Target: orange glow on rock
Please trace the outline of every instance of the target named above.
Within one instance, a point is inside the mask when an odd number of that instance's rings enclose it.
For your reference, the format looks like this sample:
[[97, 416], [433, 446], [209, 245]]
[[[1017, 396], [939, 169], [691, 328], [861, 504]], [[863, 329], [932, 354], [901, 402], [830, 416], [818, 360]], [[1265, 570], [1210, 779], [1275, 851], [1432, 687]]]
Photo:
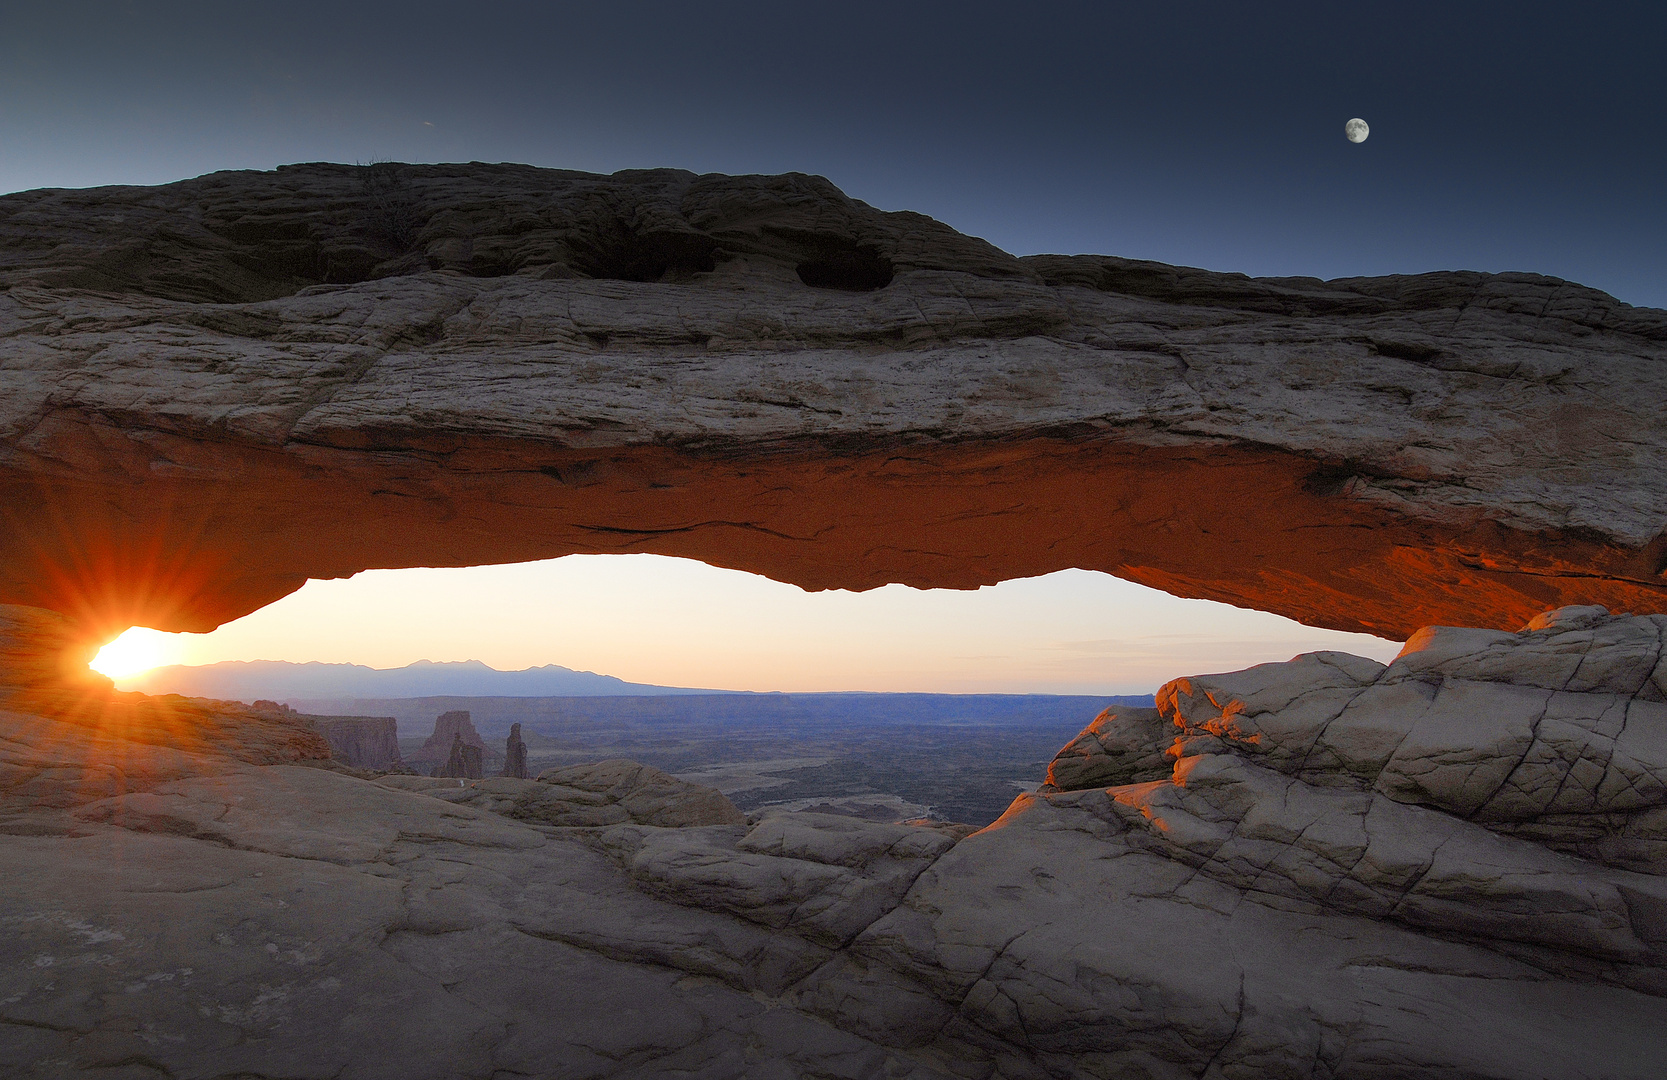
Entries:
[[522, 562], [577, 553], [658, 553], [751, 572], [812, 589], [866, 589], [893, 582], [920, 587], [967, 588], [1074, 567], [1104, 572], [1173, 593], [1275, 612], [1311, 625], [1402, 638], [1428, 623], [1515, 629], [1541, 610], [1573, 602], [1639, 612], [1667, 610], [1667, 584], [1639, 568], [1640, 553], [1585, 535], [1519, 531], [1487, 522], [1421, 522], [1310, 483], [1319, 463], [1295, 453], [1242, 444], [1150, 446], [1110, 437], [1060, 437], [685, 449], [640, 444], [586, 450], [537, 442], [400, 432], [343, 445], [267, 445], [122, 430], [107, 420], [66, 410], [43, 420], [31, 444], [42, 463], [0, 472], [0, 601], [57, 609], [108, 637], [132, 625], [199, 633], [266, 605], [312, 578], [343, 577], [364, 569]]
[[317, 733], [293, 720], [261, 713], [239, 703], [117, 692], [109, 679], [86, 666], [99, 646], [73, 621], [54, 611], [0, 604], [0, 709], [6, 710], [8, 731], [36, 752], [47, 751], [54, 770], [81, 770], [77, 786], [100, 797], [124, 793], [138, 778], [181, 775], [213, 768], [212, 761], [272, 764], [329, 758], [329, 746]]

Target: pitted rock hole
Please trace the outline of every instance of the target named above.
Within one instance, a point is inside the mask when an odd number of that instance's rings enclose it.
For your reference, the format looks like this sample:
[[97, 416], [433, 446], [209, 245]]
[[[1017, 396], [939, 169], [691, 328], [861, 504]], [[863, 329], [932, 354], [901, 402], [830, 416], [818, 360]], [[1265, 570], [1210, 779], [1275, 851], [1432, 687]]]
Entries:
[[596, 243], [575, 251], [571, 263], [573, 269], [588, 277], [639, 282], [651, 282], [684, 280], [698, 273], [709, 272], [715, 268], [717, 241], [700, 233], [653, 232], [637, 234], [621, 232], [599, 237]]
[[889, 285], [894, 276], [894, 267], [891, 261], [865, 245], [829, 243], [797, 266], [796, 272], [803, 283], [812, 287], [853, 291], [874, 291]]

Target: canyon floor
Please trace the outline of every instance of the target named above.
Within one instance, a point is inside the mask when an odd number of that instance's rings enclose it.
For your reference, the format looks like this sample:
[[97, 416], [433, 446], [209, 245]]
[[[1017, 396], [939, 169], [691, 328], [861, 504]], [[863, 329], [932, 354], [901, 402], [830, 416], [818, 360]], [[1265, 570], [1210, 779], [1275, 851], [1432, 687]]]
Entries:
[[[374, 711], [399, 713], [400, 749], [408, 760], [418, 749], [437, 715], [455, 708], [469, 711], [480, 729], [490, 764], [499, 765], [508, 723], [522, 722], [530, 772], [609, 758], [629, 758], [723, 792], [744, 812], [770, 807], [820, 810], [881, 820], [917, 817], [984, 827], [1000, 816], [1019, 792], [1037, 788], [1054, 753], [1081, 730], [1085, 721], [1114, 699], [1101, 697], [1011, 698], [1006, 715], [992, 702], [983, 717], [941, 720], [912, 716], [887, 704], [906, 695], [860, 695], [871, 708], [859, 713], [834, 700], [813, 719], [747, 715], [746, 699], [736, 708], [734, 697], [655, 699], [664, 715], [638, 716], [632, 699], [588, 699], [593, 716], [571, 716], [573, 699], [447, 699], [352, 703]], [[557, 721], [549, 716], [556, 711], [570, 713]]]
[[627, 760], [559, 766], [532, 780], [360, 776], [331, 763], [317, 735], [227, 703], [14, 688], [0, 717], [0, 851], [11, 874], [0, 896], [0, 1076], [133, 1078], [746, 1077], [1529, 1078], [1657, 1077], [1667, 1048], [1667, 619], [1565, 607], [1516, 633], [1431, 627], [1390, 666], [1334, 652], [1166, 685], [1153, 708], [1112, 706], [1058, 752], [1037, 787], [984, 830], [767, 808], [744, 812], [718, 791]]

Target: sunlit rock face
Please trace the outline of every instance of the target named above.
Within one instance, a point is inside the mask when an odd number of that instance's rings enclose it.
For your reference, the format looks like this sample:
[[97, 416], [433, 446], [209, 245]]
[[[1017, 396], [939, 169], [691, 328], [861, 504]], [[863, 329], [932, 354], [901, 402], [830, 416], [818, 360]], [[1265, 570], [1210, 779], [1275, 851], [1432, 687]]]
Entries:
[[1316, 625], [1402, 637], [1426, 623], [1513, 628], [1547, 606], [1590, 602], [1638, 612], [1667, 611], [1667, 316], [1554, 278], [1456, 273], [1354, 280], [1256, 279], [1097, 256], [1015, 258], [917, 214], [877, 212], [813, 176], [706, 177], [666, 170], [599, 176], [515, 166], [306, 166], [208, 176], [163, 187], [28, 192], [0, 198], [0, 600], [61, 610], [102, 635], [134, 623], [199, 632], [274, 600], [305, 580], [378, 567], [481, 564], [591, 552], [658, 552], [766, 574], [807, 587], [972, 586], [1069, 567], [1095, 568], [1170, 591], [1271, 610]]
[[166, 780], [257, 765], [323, 762], [330, 758], [330, 745], [300, 717], [255, 709], [241, 703], [115, 692], [110, 680], [86, 667], [97, 649], [77, 623], [54, 611], [0, 604], [0, 818], [148, 789]]
[[58, 612], [15, 605], [0, 605], [0, 695], [82, 689], [108, 690], [112, 681], [87, 667], [98, 651], [97, 644], [89, 641], [82, 626]]
[[[1419, 633], [1389, 666], [1335, 652], [1170, 683], [1155, 709], [1107, 711], [1058, 755], [1044, 785], [983, 831], [919, 820], [889, 823], [769, 807], [745, 816], [719, 792], [623, 759], [484, 780], [357, 774], [323, 761], [234, 758], [223, 749], [260, 718], [227, 703], [191, 702], [219, 725], [188, 749], [139, 753], [112, 732], [91, 762], [51, 724], [0, 713], [0, 863], [11, 872], [0, 894], [0, 1061], [19, 1076], [104, 1076], [134, 1060], [158, 1075], [341, 1078], [504, 1076], [1054, 1080], [1061, 1078], [1658, 1080], [1667, 1051], [1667, 617], [1619, 617], [1590, 606], [1552, 612], [1517, 633], [1437, 627]], [[109, 776], [126, 747], [146, 768]]]

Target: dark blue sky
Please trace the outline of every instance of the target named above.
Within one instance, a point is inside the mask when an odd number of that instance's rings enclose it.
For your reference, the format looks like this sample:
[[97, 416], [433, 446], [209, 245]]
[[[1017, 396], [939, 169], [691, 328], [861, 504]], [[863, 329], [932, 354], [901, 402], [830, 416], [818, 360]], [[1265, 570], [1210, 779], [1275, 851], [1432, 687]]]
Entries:
[[[815, 171], [877, 207], [920, 210], [1017, 253], [1094, 251], [1261, 274], [1353, 275], [1455, 268], [1538, 270], [1601, 287], [1632, 303], [1667, 307], [1667, 4], [1655, 3], [845, 3], [339, 3], [0, 3], [0, 189], [161, 182], [217, 169], [310, 160], [511, 161], [599, 171], [658, 165], [727, 172]], [[1347, 144], [1341, 127], [1353, 115], [1372, 124], [1366, 144]]]

